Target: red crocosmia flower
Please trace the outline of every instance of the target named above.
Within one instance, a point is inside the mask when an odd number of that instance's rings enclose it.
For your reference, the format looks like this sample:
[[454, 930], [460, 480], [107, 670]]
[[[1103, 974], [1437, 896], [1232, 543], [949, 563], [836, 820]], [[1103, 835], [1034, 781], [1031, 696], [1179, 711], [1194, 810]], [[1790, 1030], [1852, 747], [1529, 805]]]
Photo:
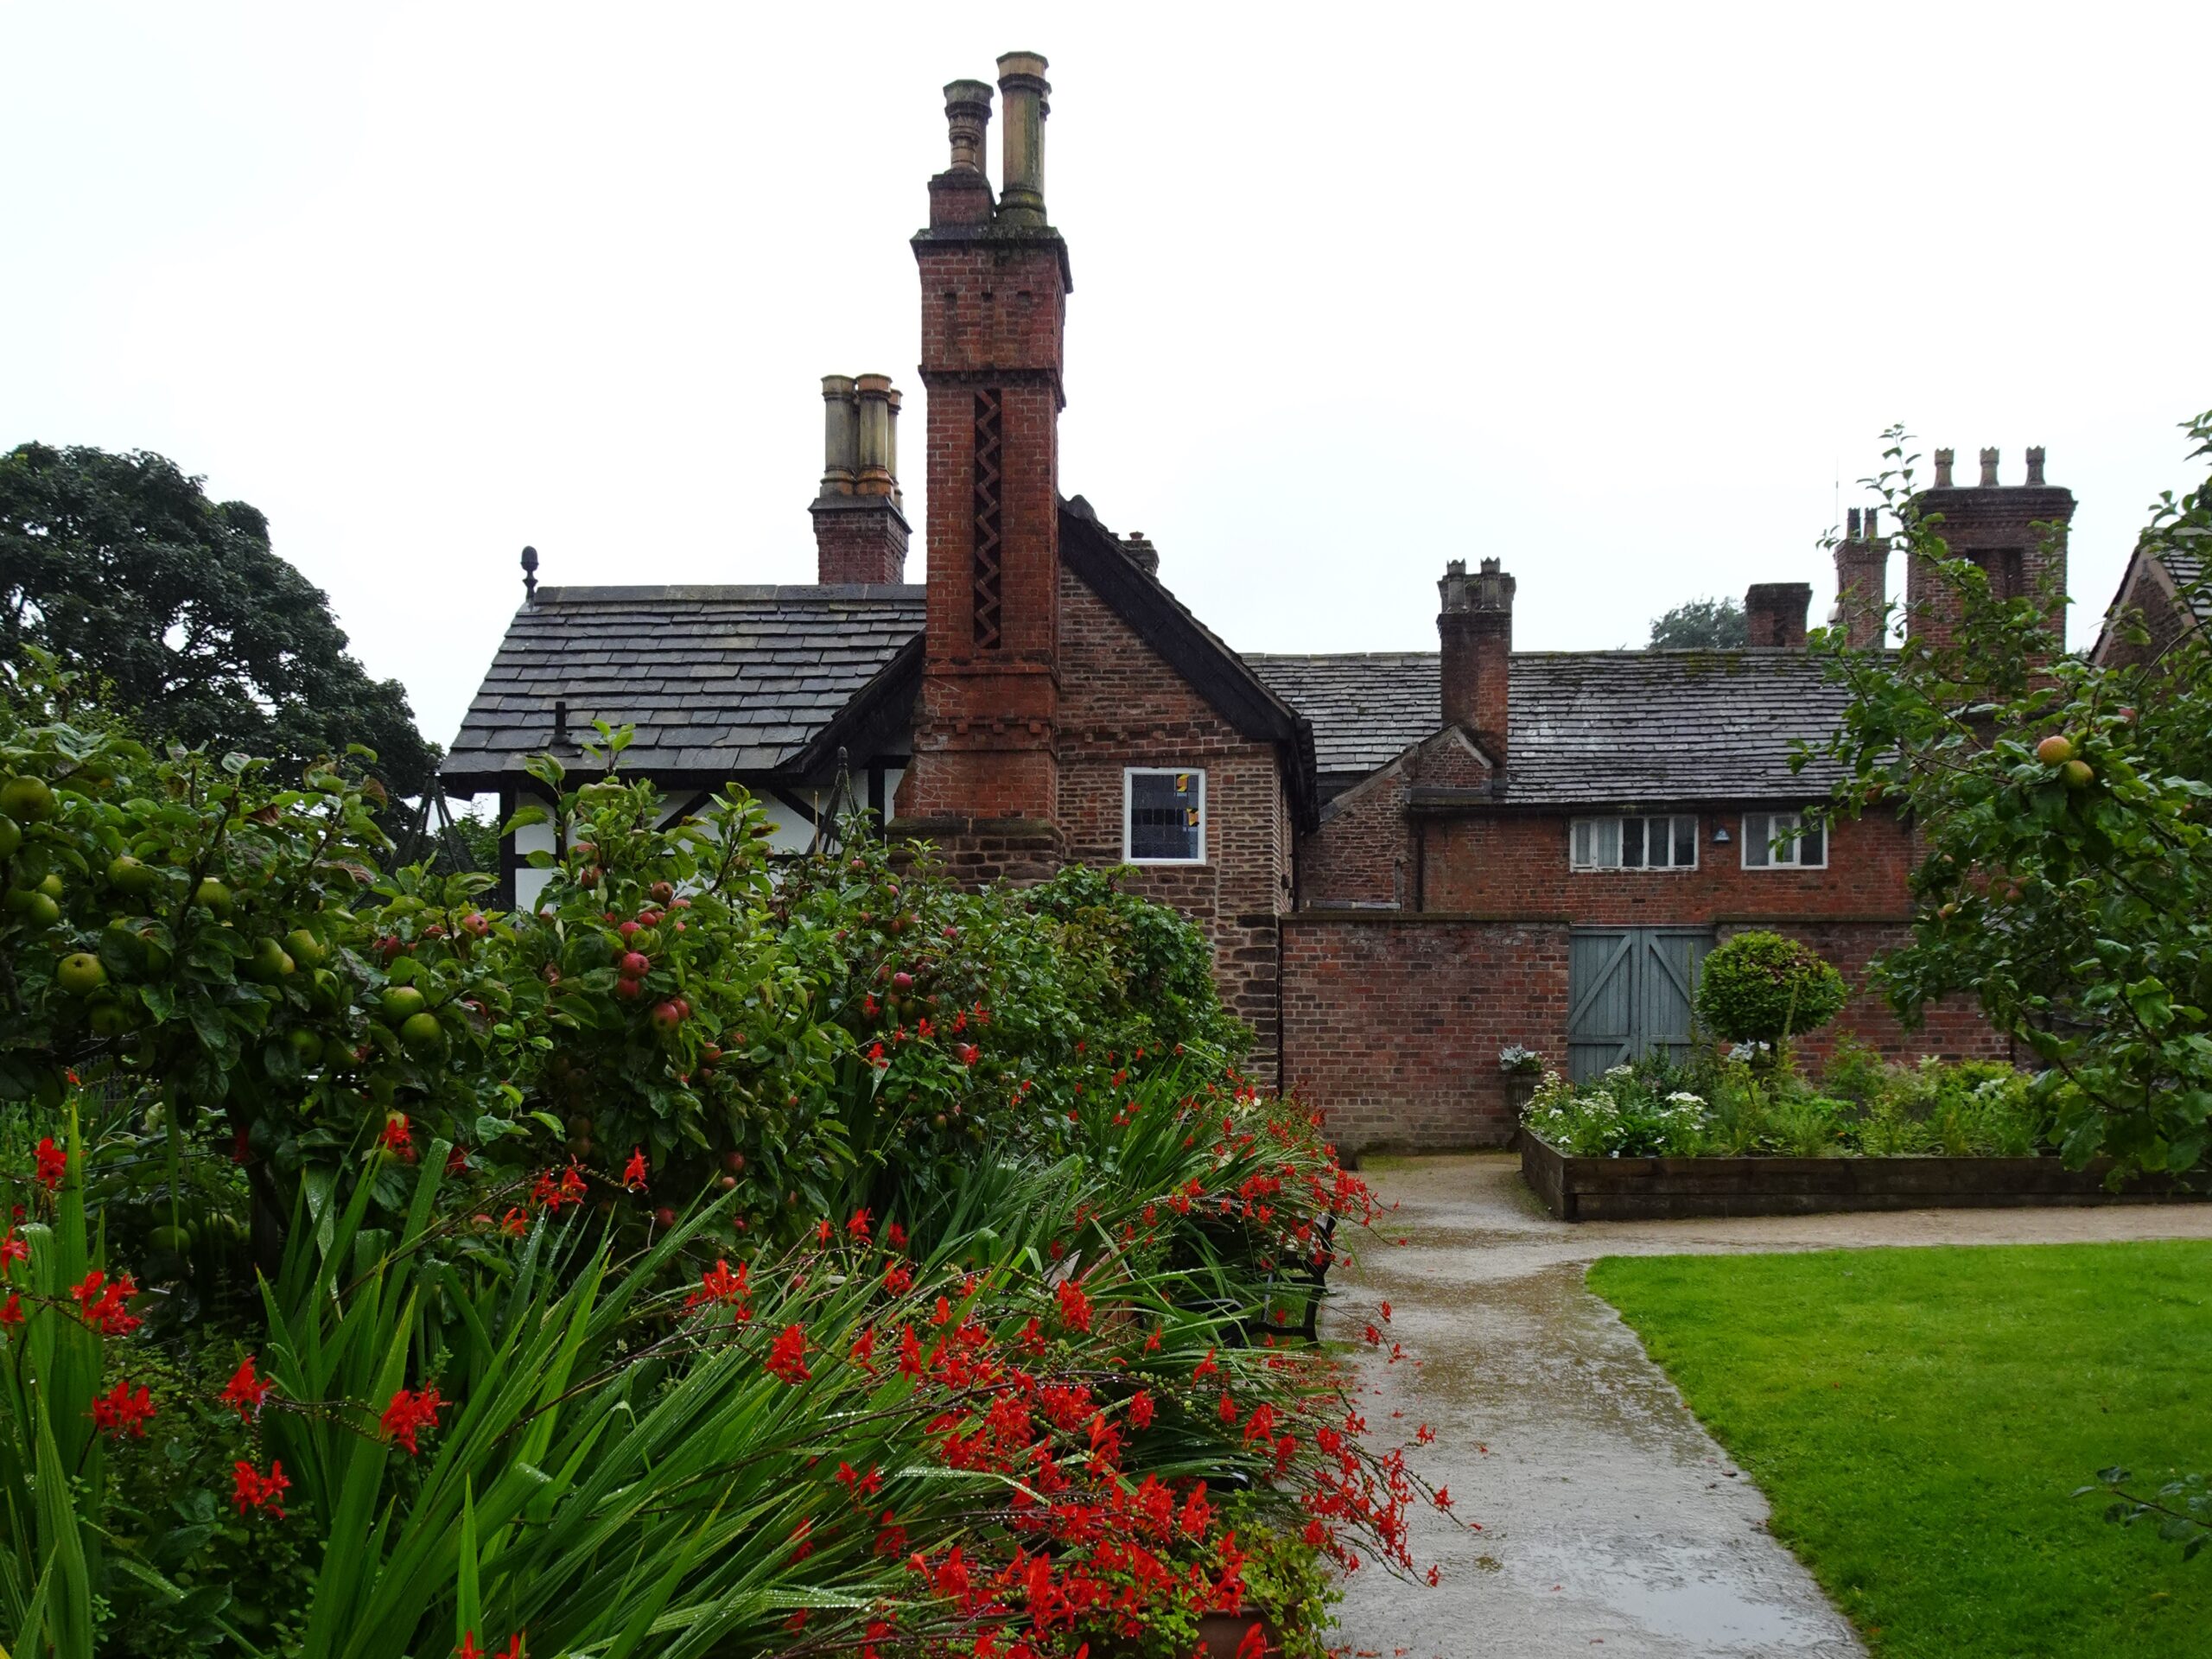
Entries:
[[1436, 1587], [1440, 1582], [1440, 1567], [1433, 1563], [1426, 1573], [1426, 1580], [1430, 1587]]
[[1059, 1284], [1057, 1291], [1061, 1320], [1071, 1330], [1087, 1332], [1090, 1331], [1092, 1321], [1092, 1306], [1090, 1299], [1081, 1287], [1071, 1281]]
[[1228, 1392], [1224, 1391], [1220, 1396], [1217, 1410], [1219, 1420], [1224, 1424], [1236, 1422], [1240, 1414], [1240, 1410], [1233, 1398]]
[[1380, 1305], [1380, 1312], [1382, 1320], [1387, 1324], [1392, 1318], [1392, 1306], [1389, 1301], [1384, 1300]]
[[1377, 1327], [1370, 1324], [1364, 1327], [1364, 1339], [1370, 1345], [1380, 1345], [1381, 1335]]
[[881, 1650], [876, 1644], [889, 1638], [893, 1633], [893, 1627], [887, 1620], [874, 1618], [867, 1625], [861, 1652], [861, 1659], [883, 1659]]
[[474, 1630], [465, 1631], [463, 1640], [456, 1652], [457, 1659], [484, 1659], [484, 1651], [475, 1645]]
[[804, 1630], [810, 1615], [810, 1609], [801, 1608], [792, 1613], [784, 1623], [784, 1628], [793, 1634]]
[[1235, 1659], [1266, 1659], [1268, 1650], [1264, 1624], [1255, 1622], [1249, 1626], [1236, 1649]]
[[831, 1223], [826, 1217], [817, 1223], [816, 1230], [817, 1243], [826, 1245], [830, 1243], [834, 1236], [834, 1230]]
[[7, 1267], [16, 1261], [28, 1261], [29, 1253], [28, 1243], [16, 1236], [11, 1227], [3, 1235], [0, 1235], [0, 1271], [4, 1271]]
[[512, 1634], [508, 1648], [500, 1654], [495, 1659], [525, 1659], [525, 1650], [524, 1634], [518, 1632]]
[[35, 1152], [36, 1181], [51, 1192], [59, 1189], [67, 1170], [67, 1154], [58, 1147], [50, 1135], [41, 1141]]
[[444, 1172], [449, 1176], [463, 1173], [469, 1167], [469, 1158], [467, 1147], [455, 1144], [449, 1151]]
[[913, 1281], [912, 1272], [903, 1262], [893, 1261], [886, 1266], [883, 1282], [886, 1292], [893, 1295], [905, 1294], [911, 1288]]
[[865, 1327], [859, 1338], [855, 1341], [849, 1352], [850, 1360], [861, 1369], [874, 1373], [873, 1358], [876, 1334], [874, 1326]]
[[406, 1153], [412, 1150], [410, 1122], [405, 1114], [395, 1112], [388, 1115], [379, 1137], [382, 1147], [397, 1153]]
[[686, 1297], [686, 1309], [707, 1303], [733, 1304], [737, 1306], [737, 1318], [741, 1321], [750, 1318], [750, 1308], [743, 1303], [748, 1291], [748, 1264], [741, 1262], [733, 1273], [725, 1258], [718, 1258], [714, 1268], [702, 1273], [700, 1287]]
[[550, 1170], [540, 1173], [533, 1185], [531, 1198], [556, 1215], [568, 1204], [582, 1202], [587, 1190], [581, 1174], [573, 1163], [556, 1178]]
[[503, 1231], [512, 1236], [521, 1236], [526, 1233], [528, 1225], [524, 1211], [519, 1208], [511, 1207], [502, 1218], [500, 1225]]
[[772, 1374], [792, 1387], [810, 1379], [811, 1375], [804, 1362], [805, 1341], [803, 1327], [796, 1324], [786, 1326], [774, 1341], [765, 1368]]
[[143, 1384], [134, 1391], [126, 1381], [118, 1381], [106, 1395], [94, 1397], [89, 1414], [97, 1428], [119, 1435], [126, 1430], [137, 1438], [144, 1438], [144, 1423], [156, 1414], [157, 1408], [151, 1401], [149, 1390]]
[[920, 1344], [912, 1326], [908, 1325], [902, 1328], [899, 1369], [904, 1375], [920, 1376], [925, 1369]]
[[268, 1509], [279, 1519], [284, 1518], [285, 1511], [277, 1501], [292, 1483], [283, 1474], [281, 1460], [273, 1460], [266, 1476], [257, 1471], [250, 1462], [240, 1460], [234, 1463], [235, 1487], [233, 1499], [240, 1516], [254, 1509]]
[[871, 1238], [871, 1211], [864, 1207], [855, 1211], [847, 1223], [845, 1230], [849, 1236], [865, 1243]]
[[1218, 1374], [1219, 1369], [1214, 1359], [1215, 1349], [1209, 1348], [1206, 1355], [1192, 1374], [1194, 1381]]
[[956, 1051], [957, 1057], [964, 1065], [974, 1067], [980, 1058], [980, 1050], [976, 1046], [970, 1044], [958, 1045]]
[[382, 1426], [393, 1440], [410, 1454], [418, 1454], [417, 1433], [423, 1428], [436, 1427], [436, 1414], [445, 1402], [435, 1387], [415, 1392], [403, 1388], [396, 1391], [381, 1417]]
[[107, 1335], [127, 1335], [143, 1322], [126, 1311], [125, 1300], [137, 1292], [132, 1277], [126, 1273], [112, 1284], [107, 1283], [105, 1273], [94, 1269], [70, 1293], [79, 1304], [84, 1322]]
[[1147, 1391], [1137, 1393], [1128, 1402], [1128, 1417], [1132, 1427], [1141, 1430], [1149, 1427], [1154, 1419], [1155, 1408], [1153, 1395]]
[[903, 1227], [894, 1220], [887, 1225], [886, 1235], [887, 1243], [893, 1249], [904, 1249], [908, 1243], [908, 1236]]
[[273, 1386], [270, 1382], [255, 1375], [255, 1357], [249, 1354], [234, 1373], [220, 1395], [222, 1402], [237, 1409], [243, 1421], [258, 1417], [264, 1401]]
[[19, 1293], [10, 1292], [3, 1306], [0, 1306], [0, 1327], [22, 1325], [25, 1321]]
[[1440, 1486], [1436, 1490], [1433, 1502], [1439, 1510], [1448, 1511], [1452, 1508], [1454, 1500], [1451, 1497], [1447, 1486]]
[[646, 1161], [641, 1147], [634, 1147], [624, 1170], [623, 1183], [626, 1191], [639, 1192], [645, 1191], [647, 1184], [647, 1169]]

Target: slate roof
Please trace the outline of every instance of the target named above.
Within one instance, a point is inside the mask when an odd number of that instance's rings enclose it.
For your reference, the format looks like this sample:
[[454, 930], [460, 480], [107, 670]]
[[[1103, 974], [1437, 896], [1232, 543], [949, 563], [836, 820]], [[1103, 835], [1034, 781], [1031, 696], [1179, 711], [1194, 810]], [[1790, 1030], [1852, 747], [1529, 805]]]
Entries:
[[[1816, 743], [1837, 727], [1848, 696], [1823, 676], [1819, 660], [1801, 649], [1515, 652], [1510, 662], [1505, 801], [1522, 805], [1808, 798], [1824, 794], [1837, 777], [1834, 767], [1817, 760], [1796, 774], [1788, 764], [1796, 738]], [[1434, 652], [1321, 655], [1247, 654], [1251, 668], [1310, 721], [1325, 795], [1387, 763], [1440, 728], [1439, 656]]]
[[709, 781], [786, 766], [919, 637], [926, 590], [921, 586], [760, 586], [544, 587], [517, 613], [453, 745], [443, 771], [449, 788], [492, 788], [519, 776], [524, 760], [551, 747], [556, 699], [565, 699], [572, 741], [591, 736], [594, 719], [638, 728], [625, 766], [642, 772]]

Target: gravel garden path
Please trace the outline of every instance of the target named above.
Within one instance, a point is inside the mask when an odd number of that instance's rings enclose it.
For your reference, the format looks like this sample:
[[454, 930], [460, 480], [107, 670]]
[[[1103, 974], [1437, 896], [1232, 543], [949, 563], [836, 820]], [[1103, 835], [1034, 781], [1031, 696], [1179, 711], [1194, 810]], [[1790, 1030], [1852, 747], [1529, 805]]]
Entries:
[[1468, 1534], [1425, 1510], [1413, 1522], [1416, 1561], [1441, 1563], [1441, 1585], [1415, 1589], [1371, 1567], [1352, 1574], [1339, 1615], [1343, 1649], [1377, 1659], [1546, 1659], [1571, 1654], [1681, 1659], [1759, 1655], [1781, 1659], [1842, 1659], [1864, 1649], [1796, 1559], [1765, 1531], [1766, 1502], [1696, 1421], [1612, 1309], [1583, 1287], [1586, 1264], [1601, 1255], [2212, 1236], [2212, 1205], [1920, 1211], [1885, 1214], [1571, 1224], [1553, 1221], [1523, 1186], [1516, 1159], [1503, 1154], [1380, 1161], [1363, 1171], [1394, 1212], [1342, 1279], [1324, 1334], [1351, 1340], [1390, 1301], [1390, 1331], [1412, 1357], [1393, 1366], [1367, 1352], [1369, 1422], [1410, 1441], [1417, 1422], [1433, 1425], [1438, 1440], [1418, 1452], [1422, 1472], [1451, 1488], [1459, 1516], [1484, 1528]]

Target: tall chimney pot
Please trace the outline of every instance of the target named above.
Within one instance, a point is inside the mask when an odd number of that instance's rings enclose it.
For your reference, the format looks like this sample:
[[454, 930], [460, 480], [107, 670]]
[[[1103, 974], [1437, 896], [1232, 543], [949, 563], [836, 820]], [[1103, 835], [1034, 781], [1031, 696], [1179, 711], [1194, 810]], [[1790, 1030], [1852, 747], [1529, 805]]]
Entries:
[[824, 404], [824, 466], [820, 493], [823, 498], [854, 494], [860, 465], [860, 417], [855, 378], [841, 375], [823, 376], [822, 384]]
[[1953, 488], [1953, 472], [1955, 452], [1949, 448], [1937, 448], [1934, 454], [1935, 479], [1933, 488]]
[[858, 410], [858, 460], [854, 493], [862, 496], [889, 497], [896, 493], [896, 481], [893, 468], [892, 385], [888, 375], [864, 373], [855, 380]]
[[1045, 203], [1044, 129], [1049, 112], [1049, 84], [1045, 79], [1046, 59], [1035, 53], [1013, 52], [998, 58], [999, 86], [1005, 103], [999, 219], [1011, 226], [1043, 228], [1047, 223]]
[[2044, 487], [2045, 449], [2041, 446], [2031, 446], [2025, 452], [2026, 475], [2024, 484], [2031, 487]]
[[1986, 488], [1995, 487], [1999, 485], [1998, 472], [1999, 452], [1996, 448], [1982, 448], [1980, 452], [1980, 486]]
[[993, 89], [988, 84], [976, 79], [958, 79], [944, 87], [950, 153], [949, 170], [982, 173], [985, 168], [985, 141], [991, 112]]

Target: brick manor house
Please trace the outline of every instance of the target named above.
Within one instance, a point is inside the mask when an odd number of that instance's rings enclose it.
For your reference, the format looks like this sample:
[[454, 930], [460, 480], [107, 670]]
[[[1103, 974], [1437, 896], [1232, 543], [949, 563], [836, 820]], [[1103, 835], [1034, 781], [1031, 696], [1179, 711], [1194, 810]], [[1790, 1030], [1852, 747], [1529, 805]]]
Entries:
[[[882, 375], [825, 378], [826, 467], [812, 505], [819, 577], [813, 586], [535, 586], [510, 626], [445, 764], [449, 792], [497, 792], [506, 812], [529, 794], [525, 759], [548, 750], [574, 760], [594, 719], [635, 727], [625, 767], [659, 784], [675, 816], [734, 779], [768, 804], [781, 849], [804, 849], [847, 755], [855, 793], [893, 836], [932, 841], [960, 880], [1033, 879], [1069, 861], [1134, 867], [1128, 885], [1179, 908], [1206, 929], [1228, 1002], [1258, 1033], [1255, 1069], [1324, 1107], [1345, 1147], [1499, 1144], [1514, 1130], [1500, 1048], [1522, 1044], [1576, 1075], [1689, 1039], [1691, 992], [1703, 953], [1736, 930], [1771, 927], [1804, 938], [1857, 981], [1870, 957], [1907, 936], [1910, 834], [1885, 811], [1799, 834], [1833, 775], [1789, 766], [1793, 744], [1833, 730], [1842, 701], [1805, 648], [1809, 583], [1753, 585], [1746, 650], [1514, 652], [1515, 578], [1493, 557], [1445, 568], [1435, 652], [1308, 655], [1239, 654], [1173, 597], [1143, 536], [1116, 534], [1082, 495], [1062, 495], [1057, 445], [1071, 259], [1043, 201], [1046, 60], [1019, 52], [999, 59], [1003, 164], [995, 192], [984, 168], [994, 88], [965, 79], [946, 88], [950, 163], [929, 181], [929, 225], [917, 234], [928, 501], [920, 584], [906, 582], [910, 532], [899, 481], [899, 394]], [[2023, 483], [2000, 484], [1996, 451], [1982, 451], [1979, 482], [1955, 485], [1944, 451], [1929, 494], [1952, 547], [2017, 593], [2063, 572], [2064, 549], [2033, 526], [2068, 524], [2075, 504], [2030, 449]], [[1858, 994], [1834, 1025], [1897, 1055], [2005, 1052], [1968, 1008], [1942, 1009], [1907, 1034], [1876, 998]], [[1858, 644], [1879, 639], [1889, 548], [1857, 515], [1836, 553], [1840, 624]], [[544, 878], [523, 859], [550, 837], [543, 825], [510, 840], [503, 874], [509, 900], [528, 903]], [[1909, 568], [1904, 594], [1916, 628], [1947, 626], [1938, 586]]]

